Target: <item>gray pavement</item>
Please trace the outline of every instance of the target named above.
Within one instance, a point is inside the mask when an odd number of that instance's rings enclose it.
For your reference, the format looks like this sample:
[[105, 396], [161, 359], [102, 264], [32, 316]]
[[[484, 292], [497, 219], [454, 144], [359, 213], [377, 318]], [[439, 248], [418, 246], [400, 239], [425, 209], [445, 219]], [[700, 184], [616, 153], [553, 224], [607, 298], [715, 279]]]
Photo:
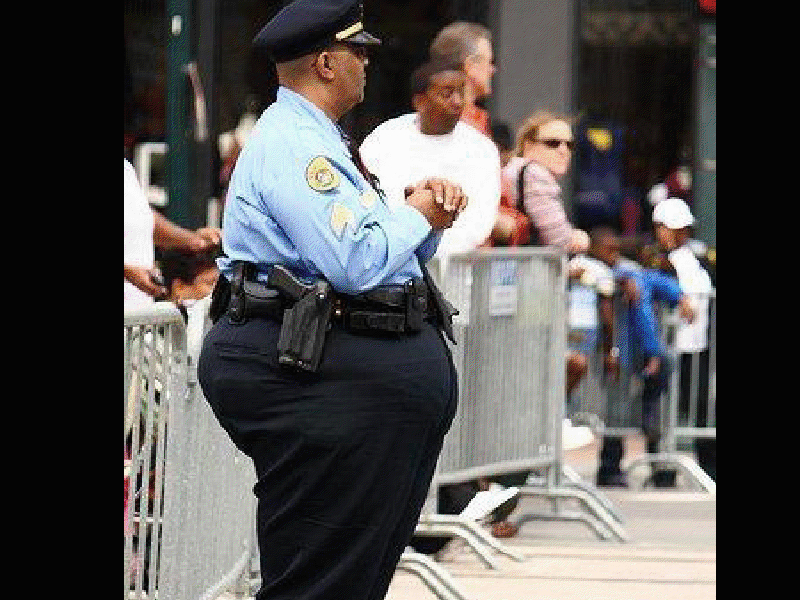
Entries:
[[[716, 598], [716, 495], [693, 491], [679, 476], [677, 487], [672, 489], [643, 488], [641, 484], [648, 472], [631, 472], [631, 488], [599, 488], [623, 520], [628, 541], [602, 540], [584, 522], [527, 520], [515, 537], [500, 541], [524, 559], [518, 562], [499, 554], [495, 555], [498, 569], [488, 568], [461, 539], [457, 539], [442, 550], [435, 560], [450, 575], [466, 600], [711, 600]], [[417, 575], [398, 569], [385, 600], [437, 600], [436, 596]], [[587, 483], [593, 483], [597, 464], [598, 442], [565, 453], [565, 462]], [[643, 452], [643, 440], [638, 435], [627, 439], [623, 466]], [[542, 499], [527, 497], [521, 500], [512, 517], [529, 512], [543, 512]], [[230, 600], [234, 597], [225, 594], [221, 599]]]
[[[453, 541], [437, 556], [437, 562], [452, 576], [464, 597], [470, 600], [708, 600], [716, 598], [716, 496], [694, 491], [679, 478], [677, 487], [672, 489], [642, 488], [641, 484], [647, 473], [633, 472], [631, 489], [599, 488], [620, 515], [629, 540], [625, 542], [602, 540], [581, 521], [526, 521], [516, 536], [502, 541], [511, 549], [523, 555], [521, 563], [497, 554], [498, 569], [489, 569], [461, 539]], [[411, 573], [397, 571], [385, 600], [427, 600], [436, 598], [419, 577]], [[566, 453], [565, 462], [588, 483], [593, 483], [599, 445], [595, 444]], [[623, 465], [643, 452], [643, 441], [638, 437], [626, 439], [626, 456]], [[523, 497], [514, 514], [523, 514], [527, 511], [542, 512], [541, 500]]]

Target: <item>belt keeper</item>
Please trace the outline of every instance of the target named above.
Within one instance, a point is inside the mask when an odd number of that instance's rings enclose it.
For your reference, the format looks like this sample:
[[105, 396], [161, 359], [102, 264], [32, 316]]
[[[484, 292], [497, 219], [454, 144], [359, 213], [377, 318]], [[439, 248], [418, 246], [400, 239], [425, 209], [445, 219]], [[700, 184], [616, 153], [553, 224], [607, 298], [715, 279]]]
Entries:
[[243, 288], [245, 275], [245, 265], [238, 261], [235, 265], [231, 281], [231, 294], [228, 310], [231, 322], [235, 324], [240, 324], [244, 322], [245, 316], [245, 300]]
[[404, 284], [406, 304], [406, 323], [409, 329], [413, 331], [421, 331], [424, 319], [427, 312], [427, 299], [425, 286], [421, 285], [421, 281], [415, 278], [408, 281]]

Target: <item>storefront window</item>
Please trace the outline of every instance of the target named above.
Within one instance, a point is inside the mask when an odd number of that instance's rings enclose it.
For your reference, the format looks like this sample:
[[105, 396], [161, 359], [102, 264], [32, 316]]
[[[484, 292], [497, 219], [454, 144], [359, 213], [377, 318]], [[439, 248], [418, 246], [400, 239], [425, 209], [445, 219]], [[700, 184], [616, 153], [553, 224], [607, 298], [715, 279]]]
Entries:
[[[654, 185], [680, 173], [691, 175], [692, 145], [693, 84], [692, 65], [694, 36], [693, 3], [688, 0], [582, 0], [579, 11], [576, 86], [577, 103], [580, 116], [578, 127], [576, 194], [573, 209], [576, 224], [587, 229], [603, 224], [614, 226], [624, 234], [649, 232], [651, 207], [647, 195]], [[684, 187], [680, 193], [691, 205], [691, 183], [681, 176]]]

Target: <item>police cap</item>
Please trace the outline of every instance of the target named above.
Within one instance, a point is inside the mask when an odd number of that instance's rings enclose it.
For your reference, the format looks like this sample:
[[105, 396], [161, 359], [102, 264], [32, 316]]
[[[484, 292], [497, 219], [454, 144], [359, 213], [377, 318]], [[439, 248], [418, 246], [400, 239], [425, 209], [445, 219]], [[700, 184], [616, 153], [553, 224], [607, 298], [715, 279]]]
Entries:
[[364, 30], [363, 23], [363, 2], [359, 0], [294, 0], [279, 11], [262, 29], [253, 40], [254, 46], [265, 50], [278, 62], [290, 60], [321, 49], [336, 41], [354, 44], [381, 44], [380, 40]]

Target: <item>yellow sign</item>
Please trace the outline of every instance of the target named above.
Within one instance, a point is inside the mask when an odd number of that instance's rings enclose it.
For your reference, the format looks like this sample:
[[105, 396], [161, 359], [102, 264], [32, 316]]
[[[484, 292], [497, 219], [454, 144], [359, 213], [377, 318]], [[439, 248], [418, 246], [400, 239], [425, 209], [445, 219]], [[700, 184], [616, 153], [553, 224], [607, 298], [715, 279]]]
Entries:
[[591, 128], [586, 131], [588, 140], [598, 149], [602, 151], [608, 151], [612, 144], [613, 139], [611, 131], [605, 129]]
[[316, 156], [309, 164], [306, 171], [307, 182], [311, 188], [317, 191], [327, 191], [335, 188], [339, 185], [340, 181], [339, 175], [324, 156]]

